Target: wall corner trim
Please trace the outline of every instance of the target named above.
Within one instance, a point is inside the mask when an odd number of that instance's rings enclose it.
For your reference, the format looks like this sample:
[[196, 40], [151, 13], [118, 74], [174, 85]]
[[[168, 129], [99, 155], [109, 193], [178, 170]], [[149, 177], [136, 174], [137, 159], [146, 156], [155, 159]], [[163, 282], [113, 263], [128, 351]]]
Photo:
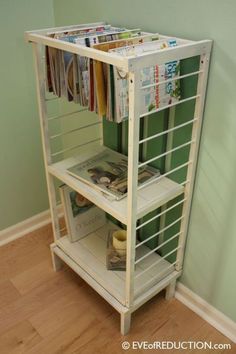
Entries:
[[236, 344], [236, 322], [235, 322], [218, 310], [208, 303], [203, 299], [178, 281], [176, 289], [175, 297], [186, 306], [189, 308], [214, 327], [220, 332], [226, 336]]
[[[50, 212], [51, 211], [47, 210], [38, 214], [14, 225], [0, 231], [0, 246], [2, 246], [21, 237], [50, 223], [51, 221], [51, 217]], [[58, 208], [59, 217], [63, 215], [62, 206], [63, 205], [59, 205]]]

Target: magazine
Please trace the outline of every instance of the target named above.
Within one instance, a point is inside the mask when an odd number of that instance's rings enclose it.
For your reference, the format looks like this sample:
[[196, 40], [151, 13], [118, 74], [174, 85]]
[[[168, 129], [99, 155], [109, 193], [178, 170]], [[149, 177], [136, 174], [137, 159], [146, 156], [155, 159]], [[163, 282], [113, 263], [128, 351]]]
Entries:
[[[142, 115], [175, 102], [180, 99], [180, 84], [178, 79], [167, 83], [157, 85], [141, 90], [140, 101], [140, 111]], [[119, 123], [128, 118], [129, 109], [128, 88], [129, 90], [127, 73], [118, 68], [113, 65], [113, 73], [115, 85], [114, 90], [116, 111], [115, 112], [115, 121]], [[141, 85], [143, 86], [152, 85], [168, 79], [170, 79], [178, 77], [180, 73], [180, 68], [179, 61], [173, 61], [168, 63], [144, 68], [141, 71]], [[109, 52], [114, 52], [122, 56], [131, 56], [150, 52], [169, 47], [172, 47], [178, 45], [176, 39], [170, 39], [168, 40], [164, 40], [142, 43], [144, 44], [123, 47], [109, 50]]]
[[94, 49], [96, 49], [107, 52], [110, 50], [122, 47], [132, 46], [137, 44], [141, 44], [145, 42], [149, 42], [159, 40], [159, 34], [155, 33], [156, 34], [145, 34], [142, 32], [141, 34], [135, 33], [133, 33], [133, 36], [125, 39], [120, 39], [112, 41], [108, 41], [101, 43], [92, 45]]
[[[102, 192], [113, 199], [119, 200], [126, 196], [128, 187], [127, 185], [128, 165], [128, 157], [105, 147], [104, 151], [81, 163], [76, 164], [67, 170], [68, 173]], [[139, 169], [138, 178], [138, 186], [160, 175], [160, 171], [150, 166], [146, 166]]]
[[[93, 61], [88, 58], [66, 52], [65, 52], [64, 57], [66, 58], [64, 66], [69, 62], [69, 70], [65, 67], [65, 76], [66, 92], [68, 92], [68, 101], [72, 100], [76, 103], [78, 103], [83, 106], [94, 107], [89, 101], [91, 97], [88, 90], [93, 90], [96, 96], [97, 107], [95, 106], [95, 111], [101, 116], [105, 115], [106, 111], [106, 95], [103, 86], [101, 86], [101, 78], [99, 81], [99, 78], [104, 76], [104, 71], [101, 63], [97, 61]], [[59, 38], [62, 40], [68, 41], [72, 43], [78, 44], [90, 47], [97, 43], [120, 39], [121, 38], [128, 38], [139, 35], [141, 33], [139, 29], [129, 30], [122, 28], [116, 28], [110, 27], [110, 29], [102, 31], [86, 33], [86, 36], [82, 35], [69, 35]], [[96, 75], [91, 87], [89, 80], [91, 76], [89, 72], [91, 62], [94, 67], [93, 69]], [[73, 95], [70, 89], [73, 83], [74, 88]], [[77, 59], [77, 68], [75, 67]]]
[[[106, 117], [107, 120], [119, 123], [128, 118], [129, 112], [129, 89], [127, 73], [122, 71], [120, 68], [91, 59], [71, 53], [53, 48], [46, 47], [46, 60], [47, 86], [48, 90], [60, 97], [66, 97], [67, 101], [72, 101], [86, 107], [91, 111], [97, 112], [100, 117]], [[147, 53], [179, 45], [176, 39], [159, 39], [159, 34], [148, 34], [137, 29], [129, 30], [125, 28], [112, 27], [111, 25], [106, 25], [97, 27], [83, 28], [68, 32], [60, 32], [48, 35], [54, 38], [73, 43], [91, 47], [100, 50], [116, 54], [122, 56], [136, 56], [140, 54]], [[171, 61], [171, 62], [144, 68], [141, 71], [141, 86], [149, 86], [141, 90], [140, 97], [140, 114], [143, 115], [174, 103], [180, 99], [180, 81], [177, 79], [180, 74], [180, 65], [179, 61]], [[160, 82], [170, 79], [166, 84]]]
[[124, 28], [111, 28], [110, 30], [106, 30], [102, 31], [76, 35], [69, 35], [61, 37], [58, 39], [65, 41], [86, 46], [89, 47], [94, 45], [94, 44], [121, 39], [131, 37], [141, 33], [139, 29], [133, 29], [129, 30]]
[[90, 201], [66, 185], [60, 186], [60, 191], [61, 199], [64, 210], [66, 225], [68, 232], [68, 236], [71, 242], [74, 242], [82, 238], [88, 234], [93, 232], [100, 228], [106, 224], [106, 217], [105, 212], [101, 209], [97, 207]]
[[[112, 66], [108, 64], [103, 63], [99, 61], [94, 60], [93, 63], [94, 67], [94, 71], [95, 89], [97, 94], [98, 108], [98, 113], [100, 117], [106, 116], [107, 120], [112, 121], [116, 121], [114, 111], [115, 111], [114, 90], [114, 82], [117, 78], [113, 77], [113, 72], [109, 70], [111, 70]], [[136, 44], [140, 44], [149, 41], [154, 41], [159, 39], [159, 34], [139, 35], [139, 33], [133, 33], [133, 35], [127, 39], [121, 39], [102, 43], [93, 45], [93, 48], [107, 52], [111, 49], [132, 45]]]
[[[89, 72], [91, 65], [93, 66], [93, 61], [88, 58], [54, 48], [46, 47], [46, 51], [45, 55], [46, 59], [47, 87], [50, 93], [52, 92], [59, 97], [63, 96], [68, 100], [90, 108], [95, 108], [95, 111], [101, 114], [102, 116], [105, 111], [106, 105], [101, 103], [105, 96], [105, 93], [97, 88], [96, 80], [93, 80], [93, 85], [90, 84], [91, 73]], [[123, 28], [113, 27], [109, 25], [104, 26], [80, 29], [70, 32], [61, 32], [48, 34], [50, 37], [61, 40], [90, 47], [95, 44], [98, 43], [137, 36], [141, 33], [139, 29], [134, 29], [130, 30]], [[93, 103], [98, 102], [98, 107]], [[94, 102], [89, 102], [91, 98]], [[92, 89], [93, 93], [89, 94]], [[94, 97], [98, 95], [99, 93], [99, 97]]]
[[48, 31], [47, 36], [52, 36], [56, 38], [58, 38], [66, 36], [70, 34], [71, 35], [86, 34], [86, 33], [103, 31], [105, 30], [109, 30], [112, 26], [109, 24], [105, 24], [107, 25], [101, 25], [99, 26], [95, 25], [82, 27], [80, 26], [76, 29], [72, 29], [68, 31], [69, 30], [63, 31], [57, 31], [49, 32]]

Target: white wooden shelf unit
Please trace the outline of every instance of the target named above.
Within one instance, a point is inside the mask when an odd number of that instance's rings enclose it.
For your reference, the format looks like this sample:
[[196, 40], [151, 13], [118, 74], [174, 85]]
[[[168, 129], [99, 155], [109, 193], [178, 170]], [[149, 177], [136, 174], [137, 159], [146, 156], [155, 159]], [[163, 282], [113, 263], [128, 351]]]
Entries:
[[[51, 246], [54, 268], [58, 271], [62, 261], [66, 263], [116, 309], [121, 315], [121, 331], [124, 335], [129, 331], [132, 311], [133, 312], [161, 290], [166, 288], [166, 299], [174, 295], [176, 279], [181, 275], [186, 237], [192, 196], [203, 113], [211, 48], [211, 40], [195, 41], [178, 39], [178, 46], [136, 56], [123, 57], [113, 54], [51, 38], [46, 34], [58, 31], [69, 31], [76, 28], [103, 25], [100, 23], [71, 26], [26, 32], [26, 40], [32, 43], [34, 52], [40, 120], [47, 181], [54, 236], [54, 242]], [[94, 155], [103, 149], [103, 134], [101, 121], [94, 113], [87, 114], [85, 109], [73, 103], [69, 104], [72, 108], [64, 112], [63, 99], [57, 98], [46, 92], [45, 78], [44, 51], [45, 45], [104, 62], [121, 68], [128, 74], [129, 86], [128, 151], [128, 197], [118, 201], [110, 201], [99, 192], [67, 173], [67, 168]], [[72, 244], [59, 226], [59, 217], [57, 205], [57, 180], [66, 184], [87, 198], [127, 227], [127, 264], [126, 271], [109, 271], [106, 267], [106, 240], [108, 229], [118, 227], [108, 222], [106, 226]], [[140, 140], [140, 125], [141, 119], [147, 126], [150, 113], [141, 115], [139, 108], [140, 84], [140, 70], [146, 67], [163, 64], [175, 60], [181, 60], [193, 57], [200, 57], [198, 70], [179, 76], [183, 80], [190, 77], [197, 77], [196, 93], [169, 106], [160, 108], [156, 112], [166, 109], [168, 113], [168, 124], [167, 129], [151, 136], [147, 134]], [[153, 158], [151, 162], [160, 158], [165, 158], [165, 169], [161, 176], [152, 182], [140, 187], [136, 186], [139, 164], [139, 147], [164, 135], [166, 136], [166, 150]], [[189, 101], [195, 102], [194, 114], [188, 121], [175, 125], [175, 107]], [[191, 127], [190, 140], [173, 148], [173, 134], [187, 126]], [[187, 146], [189, 150], [187, 161], [171, 169], [172, 154]], [[154, 234], [138, 241], [137, 233], [155, 219], [160, 221]], [[168, 223], [167, 213], [182, 205], [181, 215]], [[171, 176], [182, 169], [186, 169], [186, 179], [179, 184]], [[165, 232], [179, 225], [178, 231], [165, 238]], [[161, 248], [170, 245], [166, 254], [159, 252]], [[141, 219], [153, 211], [158, 211], [148, 219]], [[157, 244], [151, 248], [148, 242], [157, 239]], [[49, 116], [52, 109], [57, 111], [57, 115]], [[68, 129], [72, 121], [78, 125]], [[91, 138], [87, 138], [88, 134], [83, 134], [87, 128]], [[55, 145], [55, 137], [62, 139]], [[145, 156], [142, 162], [150, 162]], [[55, 132], [54, 122], [56, 124], [57, 134]], [[164, 35], [159, 38], [169, 38]]]

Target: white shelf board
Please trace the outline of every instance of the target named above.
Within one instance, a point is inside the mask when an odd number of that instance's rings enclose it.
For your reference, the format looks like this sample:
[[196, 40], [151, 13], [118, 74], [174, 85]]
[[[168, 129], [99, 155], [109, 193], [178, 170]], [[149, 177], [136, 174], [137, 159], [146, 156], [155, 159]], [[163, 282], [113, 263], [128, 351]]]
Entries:
[[[108, 230], [113, 229], [118, 227], [108, 222], [107, 224], [94, 233], [92, 233], [78, 241], [73, 243], [70, 242], [67, 236], [65, 236], [56, 241], [56, 245], [69, 257], [90, 275], [92, 279], [93, 279], [123, 305], [125, 305], [125, 271], [115, 271], [107, 270], [106, 265], [107, 238]], [[135, 280], [134, 289], [134, 295], [136, 299], [145, 291], [146, 291], [156, 284], [164, 278], [174, 272], [174, 266], [170, 267], [170, 263], [163, 259], [160, 262]], [[154, 253], [146, 258], [144, 263], [142, 262], [136, 266], [135, 275], [139, 274], [141, 272], [146, 268], [161, 258], [158, 254]], [[138, 248], [138, 257], [140, 257], [151, 250], [144, 245]], [[144, 285], [148, 282], [147, 286]]]
[[[127, 198], [118, 201], [112, 200], [112, 201], [104, 197], [103, 193], [91, 187], [87, 184], [72, 176], [67, 171], [67, 169], [78, 163], [82, 162], [96, 154], [103, 151], [104, 147], [100, 145], [93, 145], [87, 152], [61, 161], [48, 166], [48, 172], [81, 194], [108, 213], [124, 224], [127, 224]], [[159, 207], [168, 201], [183, 193], [184, 187], [165, 177], [138, 191], [137, 206], [137, 219], [138, 219], [155, 209]]]

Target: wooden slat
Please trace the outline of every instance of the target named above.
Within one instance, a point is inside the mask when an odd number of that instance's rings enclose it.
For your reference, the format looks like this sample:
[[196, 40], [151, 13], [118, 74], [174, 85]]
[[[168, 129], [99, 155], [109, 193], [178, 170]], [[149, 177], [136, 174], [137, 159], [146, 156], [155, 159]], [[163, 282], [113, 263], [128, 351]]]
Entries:
[[101, 26], [107, 24], [104, 22], [97, 22], [93, 23], [90, 23], [80, 24], [65, 26], [55, 27], [43, 29], [41, 29], [30, 31], [26, 31], [25, 34], [27, 37], [27, 34], [32, 33], [42, 34], [45, 35], [48, 33], [52, 33], [66, 31], [70, 31], [83, 28], [88, 28]]

